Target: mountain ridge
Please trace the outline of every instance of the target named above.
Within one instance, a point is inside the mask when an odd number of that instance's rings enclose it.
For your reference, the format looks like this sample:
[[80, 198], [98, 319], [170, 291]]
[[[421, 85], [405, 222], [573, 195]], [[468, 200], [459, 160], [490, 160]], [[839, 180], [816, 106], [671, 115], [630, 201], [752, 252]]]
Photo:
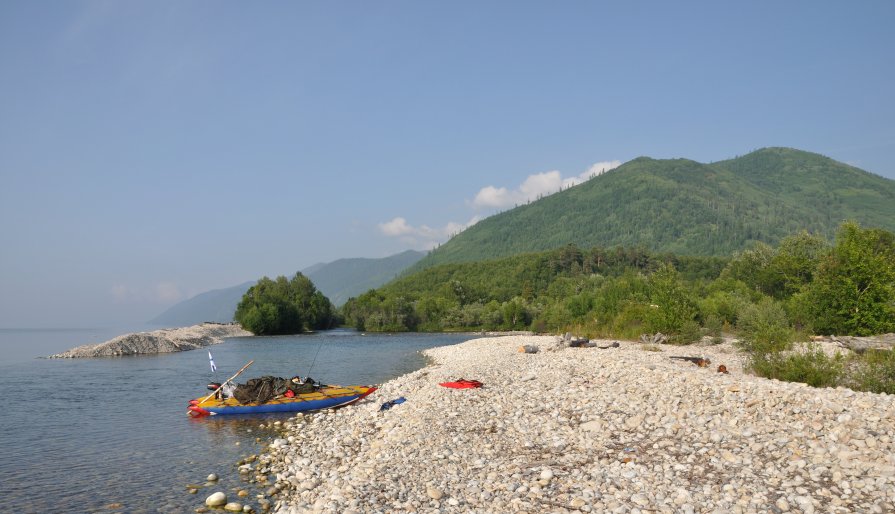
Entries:
[[[424, 253], [412, 250], [407, 251], [384, 258], [347, 258], [325, 263], [318, 263], [304, 269], [300, 272], [308, 277], [321, 292], [337, 307], [349, 298], [380, 286], [394, 278], [405, 269], [424, 257]], [[212, 290], [200, 294], [172, 306], [148, 322], [153, 325], [187, 326], [208, 321], [224, 323], [232, 321], [237, 306], [245, 292], [257, 281], [250, 281], [232, 287]]]
[[760, 242], [772, 244], [802, 229], [831, 239], [840, 222], [851, 218], [862, 224], [895, 231], [895, 181], [868, 172], [815, 153], [783, 147], [769, 147], [739, 157], [707, 164], [684, 158], [658, 159], [642, 156], [576, 186], [482, 220], [434, 250], [407, 272], [439, 264], [475, 261], [555, 248], [568, 244], [587, 247], [636, 246], [652, 251], [696, 255], [727, 255]]

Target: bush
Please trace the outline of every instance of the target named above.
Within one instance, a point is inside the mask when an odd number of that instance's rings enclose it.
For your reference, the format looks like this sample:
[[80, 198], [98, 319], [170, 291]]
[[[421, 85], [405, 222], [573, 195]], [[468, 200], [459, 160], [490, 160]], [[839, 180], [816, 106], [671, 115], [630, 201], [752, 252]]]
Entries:
[[711, 336], [713, 344], [719, 344], [724, 341], [722, 335], [723, 325], [723, 321], [716, 315], [709, 315], [705, 320], [704, 324], [705, 330], [707, 335]]
[[856, 390], [878, 393], [895, 394], [895, 349], [888, 350], [869, 350], [854, 358], [847, 367], [847, 376], [843, 381], [845, 385]]
[[756, 375], [781, 381], [805, 383], [813, 387], [836, 387], [843, 372], [843, 358], [838, 354], [834, 357], [829, 357], [821, 350], [816, 347], [807, 352], [786, 354], [777, 352], [765, 353], [753, 353], [748, 365]]
[[788, 322], [786, 314], [781, 304], [770, 298], [765, 298], [757, 304], [750, 304], [744, 307], [738, 317], [739, 319], [738, 327], [741, 332], [741, 338], [746, 350], [753, 353], [760, 354], [785, 350], [791, 346], [793, 332]]
[[814, 281], [806, 287], [806, 296], [803, 303], [812, 317], [814, 329], [823, 334], [847, 334], [863, 336], [895, 331], [895, 238], [895, 234], [877, 229], [862, 229], [855, 223], [844, 223], [838, 231], [836, 245], [829, 254], [822, 258], [814, 275]]
[[650, 332], [661, 332], [671, 334], [681, 334], [685, 325], [692, 329], [691, 322], [696, 318], [697, 308], [690, 292], [683, 283], [678, 272], [670, 265], [663, 264], [649, 277], [649, 298], [653, 307], [647, 320], [647, 324]]
[[672, 344], [686, 345], [694, 343], [700, 340], [702, 336], [702, 331], [699, 323], [693, 320], [688, 320], [683, 322], [677, 333], [671, 335], [668, 341]]

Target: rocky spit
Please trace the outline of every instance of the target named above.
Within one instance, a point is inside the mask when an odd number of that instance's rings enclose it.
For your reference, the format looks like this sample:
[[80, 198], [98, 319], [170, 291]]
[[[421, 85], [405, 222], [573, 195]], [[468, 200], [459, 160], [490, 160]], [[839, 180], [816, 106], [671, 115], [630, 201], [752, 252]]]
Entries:
[[253, 335], [237, 324], [204, 323], [193, 326], [127, 334], [116, 337], [103, 343], [82, 345], [61, 353], [48, 356], [48, 358], [81, 358], [122, 356], [146, 354], [168, 353], [191, 350], [220, 343], [227, 337], [249, 336]]
[[[754, 513], [776, 512], [895, 513], [895, 397], [840, 389], [818, 389], [745, 375], [741, 357], [730, 344], [682, 347], [625, 342], [597, 341], [601, 347], [572, 348], [553, 336], [517, 336], [479, 339], [426, 351], [432, 365], [388, 382], [366, 400], [352, 407], [296, 417], [263, 454], [240, 467], [242, 474], [277, 480], [259, 504], [281, 513], [471, 512]], [[462, 378], [480, 380], [485, 386], [478, 389], [448, 389], [437, 384]], [[712, 362], [704, 367], [671, 356], [701, 357]], [[400, 397], [407, 400], [380, 412], [381, 403]], [[519, 353], [524, 345], [539, 347], [537, 353]], [[716, 371], [724, 363], [728, 373]]]

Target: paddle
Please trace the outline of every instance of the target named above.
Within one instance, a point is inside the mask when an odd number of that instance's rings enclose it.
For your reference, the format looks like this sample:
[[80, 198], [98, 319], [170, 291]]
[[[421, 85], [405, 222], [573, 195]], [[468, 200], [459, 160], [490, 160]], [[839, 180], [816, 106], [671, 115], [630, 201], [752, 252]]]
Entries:
[[241, 374], [244, 371], [252, 364], [253, 364], [254, 360], [250, 360], [246, 365], [241, 368], [238, 372], [224, 382], [210, 394], [201, 400], [195, 405], [200, 406], [202, 403], [210, 398], [218, 392], [223, 386], [225, 384], [231, 381]]

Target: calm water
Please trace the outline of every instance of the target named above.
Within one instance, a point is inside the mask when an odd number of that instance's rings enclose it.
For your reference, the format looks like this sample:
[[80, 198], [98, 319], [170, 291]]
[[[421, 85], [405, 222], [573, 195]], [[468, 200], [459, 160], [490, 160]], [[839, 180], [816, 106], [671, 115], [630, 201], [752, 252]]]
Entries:
[[[64, 360], [22, 359], [21, 343], [46, 355], [92, 341], [83, 331], [28, 331], [0, 330], [0, 351], [21, 357], [0, 362], [0, 390], [4, 395], [0, 427], [0, 512], [193, 512], [213, 490], [234, 491], [245, 486], [236, 472], [236, 461], [261, 450], [274, 434], [258, 425], [272, 419], [287, 420], [290, 416], [218, 416], [194, 420], [185, 415], [188, 399], [203, 395], [208, 381], [226, 379], [251, 359], [256, 361], [237, 381], [266, 374], [281, 376], [306, 375], [316, 354], [311, 376], [328, 383], [351, 384], [376, 384], [424, 366], [421, 349], [457, 343], [474, 337], [468, 334], [428, 334], [364, 335], [343, 329], [311, 335], [255, 338], [233, 338], [211, 348], [219, 372], [211, 374], [206, 350], [138, 357]], [[213, 471], [222, 477], [215, 487], [203, 487], [197, 495], [187, 494], [186, 484], [204, 484], [205, 477]], [[63, 347], [53, 346], [63, 339], [76, 341]], [[122, 503], [121, 508], [108, 508], [113, 503]], [[371, 401], [386, 401], [374, 395]]]

